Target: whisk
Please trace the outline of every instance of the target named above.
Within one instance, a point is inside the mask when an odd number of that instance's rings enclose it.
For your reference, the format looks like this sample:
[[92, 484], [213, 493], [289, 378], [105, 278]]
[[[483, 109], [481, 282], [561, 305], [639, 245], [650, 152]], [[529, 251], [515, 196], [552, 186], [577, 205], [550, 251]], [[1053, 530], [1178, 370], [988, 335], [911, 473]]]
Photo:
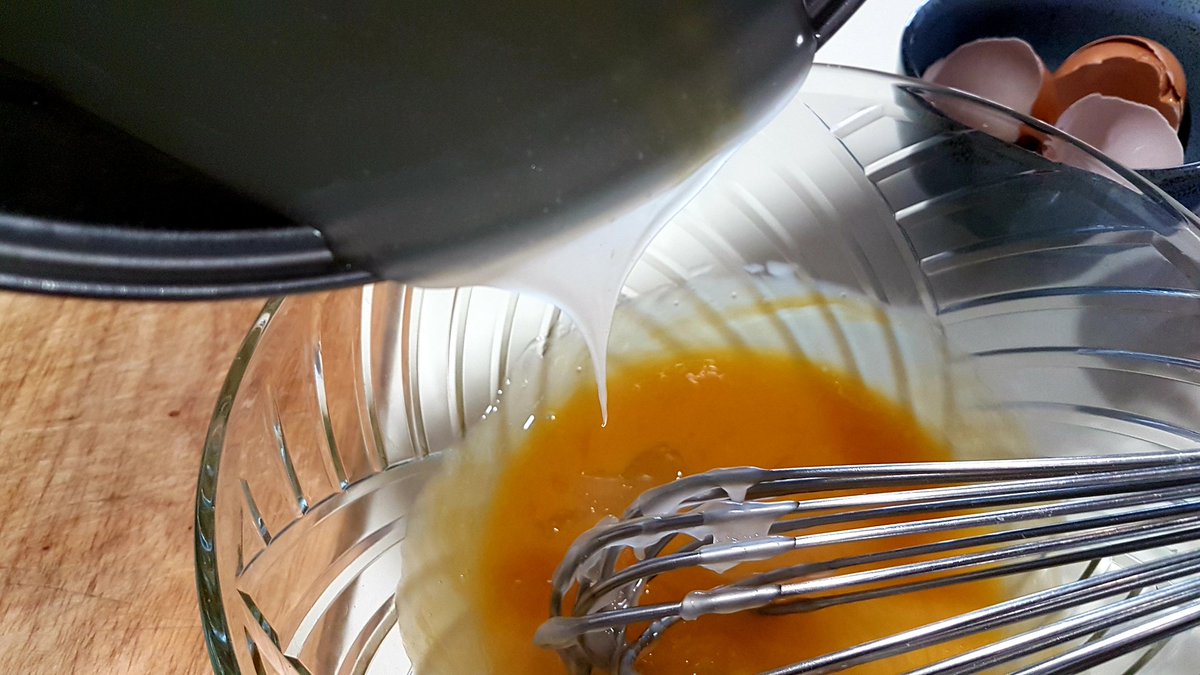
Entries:
[[[1081, 672], [1200, 624], [1200, 551], [1185, 544], [1200, 539], [1200, 448], [1152, 453], [1029, 460], [996, 460], [777, 469], [731, 468], [689, 476], [641, 494], [621, 519], [609, 518], [576, 540], [554, 576], [550, 619], [539, 628], [535, 642], [558, 651], [572, 673], [585, 674], [598, 667], [613, 673], [634, 674], [637, 658], [676, 624], [710, 615], [750, 611], [772, 614], [815, 611], [824, 607], [1075, 564], [1093, 566], [1111, 556], [1156, 550], [1142, 560], [965, 614], [773, 670], [770, 675], [834, 672], [1051, 614], [1042, 625], [915, 671], [921, 675], [977, 673], [1008, 664], [1024, 675]], [[787, 565], [715, 588], [696, 589], [677, 602], [639, 604], [641, 594], [654, 576], [699, 565], [720, 571], [745, 562], [766, 561], [804, 549], [810, 562]], [[897, 542], [894, 549], [840, 556], [832, 547], [849, 542], [889, 540], [922, 534], [921, 543]], [[632, 623], [649, 626], [639, 633], [627, 629]]]

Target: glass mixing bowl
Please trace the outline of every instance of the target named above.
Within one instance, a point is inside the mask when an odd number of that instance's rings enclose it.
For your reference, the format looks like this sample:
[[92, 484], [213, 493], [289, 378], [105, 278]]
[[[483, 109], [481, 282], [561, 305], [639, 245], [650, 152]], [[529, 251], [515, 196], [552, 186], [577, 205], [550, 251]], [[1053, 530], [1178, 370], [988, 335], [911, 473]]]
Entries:
[[[1151, 450], [1195, 445], [1200, 432], [1200, 232], [1195, 218], [1141, 178], [1080, 146], [1077, 161], [1094, 172], [1067, 167], [948, 119], [939, 109], [970, 118], [1000, 136], [1020, 134], [1036, 143], [1052, 139], [1052, 129], [971, 97], [909, 80], [845, 68], [818, 67], [795, 102], [737, 153], [703, 192], [659, 233], [627, 282], [626, 298], [645, 296], [715, 271], [735, 275], [780, 264], [799, 270], [802, 283], [844, 288], [894, 309], [925, 315], [989, 390], [990, 407], [1020, 418], [1029, 446], [1037, 454]], [[217, 673], [402, 673], [408, 668], [392, 600], [403, 565], [400, 552], [410, 506], [448, 448], [487, 412], [523, 357], [568, 323], [558, 311], [538, 299], [485, 288], [431, 289], [381, 284], [373, 287], [270, 301], [245, 340], [218, 401], [202, 458], [197, 497], [196, 560], [201, 613], [212, 664]], [[905, 369], [877, 361], [878, 350], [842, 349], [843, 367], [899, 374], [878, 386], [903, 400]], [[1197, 646], [1192, 636], [1181, 636], [1152, 658], [1128, 657], [1156, 673]]]

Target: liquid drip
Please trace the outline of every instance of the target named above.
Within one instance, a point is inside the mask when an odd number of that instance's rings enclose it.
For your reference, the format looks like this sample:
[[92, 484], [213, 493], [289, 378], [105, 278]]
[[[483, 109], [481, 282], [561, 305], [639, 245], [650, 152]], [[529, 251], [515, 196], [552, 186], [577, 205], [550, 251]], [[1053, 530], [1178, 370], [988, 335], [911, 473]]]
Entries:
[[699, 171], [669, 190], [645, 202], [605, 224], [587, 229], [583, 233], [546, 249], [519, 257], [511, 267], [487, 281], [487, 285], [514, 292], [531, 294], [555, 305], [570, 317], [583, 338], [592, 363], [603, 425], [608, 419], [606, 349], [614, 315], [624, 282], [642, 253], [656, 234], [715, 174], [728, 157], [727, 153], [712, 160]]

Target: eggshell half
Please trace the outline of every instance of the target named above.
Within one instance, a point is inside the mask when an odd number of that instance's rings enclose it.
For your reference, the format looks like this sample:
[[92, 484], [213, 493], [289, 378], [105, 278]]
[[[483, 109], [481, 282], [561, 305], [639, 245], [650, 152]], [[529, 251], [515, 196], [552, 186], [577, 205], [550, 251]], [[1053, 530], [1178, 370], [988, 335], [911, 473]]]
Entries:
[[923, 75], [923, 79], [942, 85], [963, 90], [1002, 104], [1028, 115], [1049, 79], [1047, 69], [1032, 47], [1026, 41], [1015, 38], [985, 38], [961, 45], [947, 56], [931, 65]]
[[[937, 84], [962, 90], [1001, 104], [1022, 114], [1031, 114], [1036, 109], [1056, 107], [1052, 76], [1031, 46], [1025, 41], [1015, 38], [985, 38], [964, 44], [926, 69], [923, 79]], [[1015, 141], [1020, 133], [1020, 125], [1008, 121], [1000, 123], [1000, 116], [990, 115], [973, 105], [938, 105], [947, 114], [963, 124], [984, 130], [1007, 141]]]
[[[1126, 167], [1134, 169], [1161, 168], [1180, 165], [1184, 158], [1183, 147], [1176, 132], [1155, 108], [1121, 98], [1099, 94], [1089, 94], [1074, 103], [1060, 114], [1056, 127], [1094, 147]], [[1049, 159], [1080, 168], [1092, 170], [1098, 165], [1090, 156], [1060, 139], [1052, 138], [1047, 141], [1044, 153]]]

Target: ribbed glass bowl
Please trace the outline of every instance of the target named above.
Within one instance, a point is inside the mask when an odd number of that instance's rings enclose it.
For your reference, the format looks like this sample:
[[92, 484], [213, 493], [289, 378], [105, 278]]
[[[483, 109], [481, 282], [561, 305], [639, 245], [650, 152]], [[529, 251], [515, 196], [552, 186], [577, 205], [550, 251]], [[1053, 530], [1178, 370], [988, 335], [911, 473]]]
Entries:
[[[1193, 217], [1133, 173], [1079, 148], [1080, 162], [1105, 175], [1063, 166], [950, 120], [937, 111], [968, 112], [997, 133], [1019, 129], [1027, 138], [1046, 140], [1051, 130], [953, 92], [898, 78], [845, 68], [817, 67], [797, 100], [735, 155], [707, 188], [661, 232], [627, 281], [626, 298], [646, 297], [713, 273], [735, 279], [749, 266], [781, 263], [799, 271], [797, 284], [842, 288], [893, 309], [925, 316], [985, 387], [995, 412], [1019, 419], [1027, 445], [1037, 455], [1191, 447], [1200, 438], [1200, 230]], [[197, 494], [196, 562], [201, 613], [212, 664], [217, 673], [375, 674], [410, 669], [398, 632], [393, 597], [404, 566], [400, 551], [410, 507], [444, 451], [479, 421], [531, 348], [564, 329], [567, 319], [539, 299], [485, 288], [437, 289], [380, 285], [269, 302], [250, 332], [221, 392], [204, 450]], [[909, 356], [848, 348], [839, 367], [902, 374]], [[1165, 673], [1199, 643], [1183, 635], [1134, 667]], [[917, 409], [922, 398], [904, 395], [903, 376], [878, 386]]]

